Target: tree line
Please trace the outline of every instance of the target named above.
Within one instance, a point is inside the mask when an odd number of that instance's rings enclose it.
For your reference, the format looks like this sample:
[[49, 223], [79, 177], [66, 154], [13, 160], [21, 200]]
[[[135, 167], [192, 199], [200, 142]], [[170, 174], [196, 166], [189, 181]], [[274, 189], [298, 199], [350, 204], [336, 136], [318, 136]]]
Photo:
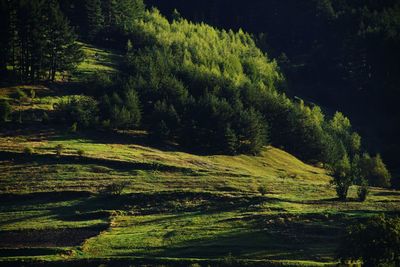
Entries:
[[392, 170], [399, 171], [400, 162], [398, 155], [400, 144], [397, 137], [400, 133], [399, 121], [400, 115], [397, 105], [400, 85], [399, 72], [400, 53], [398, 48], [400, 44], [400, 5], [398, 0], [377, 0], [355, 1], [327, 0], [316, 1], [312, 0], [287, 0], [253, 1], [207, 0], [188, 3], [184, 0], [146, 0], [148, 5], [157, 7], [171, 18], [175, 17], [174, 9], [178, 9], [185, 17], [193, 21], [204, 22], [225, 29], [237, 29], [242, 28], [253, 34], [259, 47], [277, 59], [288, 85], [287, 92], [293, 96], [300, 96], [320, 104], [329, 109], [339, 109], [351, 117], [354, 125], [364, 137], [364, 141], [371, 151], [380, 151]]
[[[257, 43], [251, 35], [243, 31], [221, 30], [204, 23], [193, 23], [183, 18], [177, 13], [169, 20], [156, 9], [147, 10], [142, 0], [110, 1], [86, 0], [61, 2], [61, 8], [55, 1], [21, 1], [21, 6], [33, 8], [38, 6], [53, 13], [41, 13], [45, 22], [57, 14], [72, 37], [73, 31], [63, 13], [67, 15], [83, 38], [94, 43], [99, 42], [123, 50], [125, 60], [117, 78], [100, 73], [82, 87], [81, 93], [87, 96], [73, 98], [57, 105], [59, 120], [77, 127], [99, 127], [109, 129], [135, 129], [139, 127], [148, 130], [150, 137], [159, 142], [174, 142], [194, 151], [205, 153], [244, 154], [259, 154], [264, 146], [270, 144], [282, 148], [306, 161], [325, 164], [331, 169], [339, 197], [345, 200], [349, 186], [355, 183], [361, 186], [368, 182], [373, 185], [386, 186], [390, 185], [390, 175], [379, 156], [372, 158], [363, 150], [360, 135], [354, 131], [349, 119], [339, 112], [328, 117], [319, 106], [288, 97], [283, 92], [287, 85], [278, 63], [258, 48]], [[47, 69], [40, 71], [36, 67], [33, 76], [29, 74], [21, 75], [26, 79], [36, 80], [44, 76], [53, 76], [55, 72]], [[82, 7], [85, 15], [78, 19], [71, 15], [78, 5]], [[38, 51], [39, 58], [48, 59], [47, 49]], [[35, 33], [43, 30], [36, 28], [43, 24], [37, 23], [29, 30]], [[65, 50], [60, 51], [61, 58], [67, 57]], [[70, 45], [61, 42], [63, 50]], [[57, 67], [63, 65], [55, 58]], [[15, 68], [19, 74], [20, 66]], [[29, 63], [37, 64], [41, 60]]]
[[0, 71], [6, 78], [9, 72], [15, 80], [34, 83], [41, 80], [49, 80], [54, 81], [58, 74], [62, 75], [74, 69], [77, 63], [81, 61], [83, 56], [79, 46], [76, 42], [77, 38], [67, 19], [60, 10], [58, 2], [54, 0], [16, 1], [0, 0], [0, 32], [1, 37], [0, 46], [1, 50], [0, 65]]
[[[390, 182], [390, 176], [380, 156], [371, 158], [362, 148], [361, 136], [353, 130], [349, 119], [339, 112], [328, 118], [319, 106], [307, 104], [300, 99], [291, 99], [282, 92], [286, 85], [285, 80], [277, 63], [260, 50], [252, 36], [240, 30], [236, 32], [232, 31], [219, 30], [203, 23], [192, 23], [177, 15], [169, 21], [155, 9], [149, 10], [144, 9], [139, 11], [130, 28], [125, 30], [119, 40], [126, 40], [123, 74], [119, 79], [97, 78], [102, 84], [97, 84], [96, 95], [99, 99], [100, 115], [99, 123], [108, 127], [127, 128], [144, 127], [149, 131], [152, 138], [159, 141], [174, 141], [187, 148], [205, 153], [217, 153], [236, 154], [240, 153], [255, 154], [259, 153], [264, 145], [271, 144], [280, 147], [306, 161], [326, 163], [332, 170], [335, 185], [341, 198], [345, 199], [349, 186], [355, 183], [361, 185], [368, 182], [373, 185], [388, 186]], [[113, 83], [109, 80], [119, 81]], [[103, 32], [102, 38], [106, 38]]]

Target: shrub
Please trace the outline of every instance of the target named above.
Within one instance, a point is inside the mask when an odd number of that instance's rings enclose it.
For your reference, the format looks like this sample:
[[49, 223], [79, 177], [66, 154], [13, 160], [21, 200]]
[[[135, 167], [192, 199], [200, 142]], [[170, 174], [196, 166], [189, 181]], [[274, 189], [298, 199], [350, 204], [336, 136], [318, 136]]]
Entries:
[[32, 89], [30, 91], [30, 96], [32, 100], [35, 99], [36, 95], [36, 91]]
[[101, 127], [105, 129], [110, 129], [111, 127], [111, 121], [109, 120], [103, 120], [101, 123]]
[[25, 147], [23, 151], [25, 155], [30, 156], [34, 153], [34, 149], [31, 147]]
[[360, 171], [362, 176], [366, 178], [371, 186], [384, 187], [389, 187], [390, 183], [391, 175], [387, 169], [379, 153], [376, 157], [371, 157], [367, 154], [364, 154], [360, 159]]
[[368, 184], [366, 180], [363, 180], [361, 184], [358, 189], [357, 193], [359, 201], [364, 202], [366, 200], [369, 193], [369, 189]]
[[55, 148], [56, 154], [57, 156], [61, 156], [62, 153], [64, 149], [64, 146], [62, 144], [58, 144], [58, 146], [57, 144]]
[[351, 172], [351, 165], [347, 155], [346, 153], [340, 161], [339, 161], [332, 167], [331, 174], [333, 177], [332, 183], [335, 187], [338, 198], [343, 201], [347, 199], [347, 197], [348, 191], [353, 182], [353, 178]]
[[372, 184], [376, 186], [385, 187], [390, 187], [391, 174], [390, 174], [385, 165], [380, 155], [379, 154], [374, 158], [372, 160], [372, 166], [370, 178]]
[[125, 181], [123, 182], [118, 182], [112, 183], [106, 186], [101, 192], [103, 195], [112, 196], [117, 196], [122, 194], [123, 190], [129, 186], [130, 184], [130, 182]]
[[78, 151], [77, 149], [77, 154], [79, 157], [83, 157], [85, 153], [85, 151], [81, 149], [79, 149]]
[[0, 121], [2, 122], [6, 122], [8, 119], [12, 111], [11, 106], [8, 102], [3, 100], [4, 101], [0, 101]]
[[266, 195], [268, 193], [267, 188], [265, 185], [260, 185], [257, 190], [262, 196]]
[[89, 77], [87, 77], [86, 82], [87, 86], [86, 87], [88, 91], [89, 94], [94, 95], [98, 94], [99, 92], [103, 92], [108, 91], [108, 89], [113, 87], [114, 86], [113, 77], [112, 78], [109, 74], [102, 72], [95, 72], [94, 74]]
[[77, 124], [78, 123], [74, 122], [69, 129], [70, 132], [72, 133], [76, 133], [77, 131]]
[[130, 82], [122, 86], [125, 90], [124, 94], [119, 94], [115, 92], [109, 96], [110, 95], [105, 95], [101, 98], [100, 105], [101, 115], [105, 121], [109, 121], [109, 125], [116, 128], [121, 129], [131, 129], [135, 128], [140, 125], [141, 117], [140, 102], [137, 93], [133, 88]]
[[18, 88], [14, 94], [13, 95], [14, 98], [20, 99], [27, 98], [27, 94], [23, 90]]
[[46, 124], [49, 123], [50, 119], [48, 113], [47, 112], [43, 112], [42, 119], [42, 123]]
[[222, 262], [223, 266], [238, 266], [240, 265], [238, 261], [232, 254], [233, 253], [229, 253], [229, 254], [224, 257], [223, 256]]
[[106, 167], [102, 166], [94, 166], [91, 168], [92, 172], [97, 173], [109, 173], [110, 171], [110, 169]]
[[68, 99], [67, 101], [63, 101], [57, 105], [55, 107], [59, 114], [60, 119], [68, 122], [75, 123], [79, 123], [80, 126], [87, 127], [97, 124], [99, 114], [98, 105], [97, 101], [91, 97], [85, 96], [75, 96]]
[[360, 224], [349, 227], [342, 240], [338, 253], [339, 258], [343, 261], [350, 260], [363, 260], [363, 266], [371, 267], [380, 266], [400, 266], [400, 218], [389, 218], [384, 216], [372, 217], [365, 223]]

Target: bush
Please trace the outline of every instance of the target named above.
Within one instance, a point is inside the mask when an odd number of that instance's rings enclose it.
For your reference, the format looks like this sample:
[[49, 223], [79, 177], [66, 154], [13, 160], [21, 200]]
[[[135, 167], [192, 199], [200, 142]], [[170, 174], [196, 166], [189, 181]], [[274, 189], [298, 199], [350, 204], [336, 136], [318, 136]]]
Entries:
[[58, 144], [58, 146], [57, 144], [55, 148], [56, 154], [57, 156], [61, 156], [62, 153], [64, 149], [64, 146], [62, 144]]
[[390, 187], [391, 181], [391, 175], [379, 154], [375, 157], [371, 157], [367, 154], [364, 154], [360, 159], [360, 168], [362, 176], [366, 178], [371, 186], [382, 187]]
[[23, 90], [18, 88], [14, 94], [13, 93], [13, 97], [22, 100], [20, 99], [27, 98], [27, 94]]
[[102, 72], [95, 72], [95, 73], [86, 79], [86, 88], [88, 88], [88, 92], [86, 93], [93, 95], [98, 95], [99, 93], [103, 93], [107, 91], [114, 86], [114, 83], [111, 76], [109, 74]]
[[383, 187], [390, 187], [390, 185], [391, 175], [387, 169], [385, 164], [384, 164], [382, 159], [380, 155], [379, 154], [374, 158], [372, 160], [372, 167], [370, 175], [370, 183], [373, 185]]
[[55, 107], [59, 114], [60, 120], [66, 121], [72, 123], [76, 123], [83, 127], [87, 127], [92, 126], [97, 124], [99, 115], [98, 104], [96, 100], [91, 97], [85, 96], [75, 96], [70, 98], [66, 101], [63, 101], [57, 105]]
[[105, 94], [101, 99], [100, 104], [100, 108], [103, 121], [108, 121], [110, 126], [120, 129], [134, 129], [140, 125], [141, 117], [140, 102], [137, 93], [129, 82], [123, 85], [124, 90], [124, 94], [119, 95], [116, 91], [110, 96]]
[[77, 131], [77, 124], [78, 123], [74, 122], [69, 129], [70, 132], [72, 133], [76, 133]]
[[260, 185], [257, 190], [262, 196], [266, 195], [268, 193], [267, 188], [265, 185]]
[[85, 151], [81, 149], [79, 149], [78, 151], [77, 149], [77, 154], [79, 157], [83, 157], [85, 153]]
[[2, 122], [6, 122], [8, 120], [12, 110], [11, 107], [11, 106], [8, 102], [3, 100], [4, 101], [0, 101], [0, 121]]
[[348, 228], [346, 233], [343, 238], [338, 253], [338, 255], [342, 262], [349, 260], [355, 261], [362, 260], [363, 262], [363, 266], [371, 267], [380, 266], [400, 266], [400, 218], [389, 218], [384, 216], [372, 217], [365, 223], [359, 224]]
[[32, 100], [35, 99], [36, 95], [36, 91], [32, 89], [30, 91], [30, 96]]
[[359, 201], [364, 202], [366, 200], [369, 193], [369, 191], [368, 182], [365, 180], [364, 179], [358, 189], [357, 193]]
[[101, 127], [105, 129], [109, 129], [113, 128], [111, 126], [111, 121], [109, 120], [103, 120], [101, 123]]
[[123, 181], [125, 182], [116, 182], [108, 185], [100, 192], [104, 195], [111, 196], [117, 196], [122, 194], [123, 190], [127, 188], [130, 184], [130, 182]]
[[43, 112], [42, 119], [42, 123], [46, 124], [49, 123], [50, 119], [48, 113], [47, 112]]
[[25, 147], [23, 151], [25, 155], [30, 156], [34, 154], [34, 149], [31, 147]]
[[353, 178], [351, 172], [351, 165], [347, 155], [346, 153], [345, 156], [332, 167], [331, 174], [333, 177], [332, 183], [335, 187], [338, 198], [343, 201], [347, 199], [348, 190], [353, 183]]

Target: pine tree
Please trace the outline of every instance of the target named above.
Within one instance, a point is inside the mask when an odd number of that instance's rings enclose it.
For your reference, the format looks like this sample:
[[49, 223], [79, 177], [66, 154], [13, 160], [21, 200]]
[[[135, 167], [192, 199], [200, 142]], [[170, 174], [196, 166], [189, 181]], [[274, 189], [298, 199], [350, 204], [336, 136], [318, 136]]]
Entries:
[[258, 154], [261, 150], [264, 145], [267, 144], [267, 128], [266, 124], [262, 119], [259, 113], [252, 109], [243, 111], [239, 114], [239, 125], [238, 129], [240, 130], [240, 135], [239, 133], [238, 138], [240, 145], [240, 149], [243, 153]]
[[90, 40], [94, 40], [96, 36], [102, 29], [104, 25], [104, 17], [102, 12], [101, 1], [99, 0], [86, 0], [86, 6], [85, 4], [87, 16], [87, 26], [88, 36]]
[[125, 105], [127, 109], [130, 114], [130, 119], [129, 126], [132, 127], [136, 127], [140, 124], [141, 118], [140, 102], [137, 94], [135, 90], [131, 89], [125, 92]]
[[2, 122], [6, 122], [8, 119], [12, 111], [11, 105], [7, 102], [9, 101], [2, 100], [1, 102], [0, 100], [0, 123]]
[[58, 3], [55, 1], [50, 1], [50, 2], [47, 8], [48, 25], [48, 38], [46, 50], [47, 54], [47, 65], [49, 77], [49, 80], [54, 81], [57, 72], [63, 73], [74, 69], [75, 65], [83, 59], [83, 54], [79, 45], [76, 44], [76, 37], [68, 22], [61, 12]]
[[5, 76], [7, 69], [8, 58], [10, 55], [10, 41], [11, 36], [10, 27], [10, 12], [11, 12], [8, 1], [6, 0], [0, 0], [0, 37], [1, 35], [0, 42], [0, 76], [5, 77]]
[[[63, 72], [72, 70], [76, 63], [80, 61], [83, 55], [76, 43], [76, 38], [66, 19], [60, 10], [58, 1], [54, 0], [41, 0], [33, 1], [21, 0], [19, 1], [8, 1], [6, 6], [8, 14], [7, 18], [1, 18], [0, 23], [7, 25], [4, 42], [1, 42], [2, 58], [6, 60], [6, 64], [12, 67], [14, 73], [20, 81], [35, 83], [37, 81], [47, 77], [50, 80], [54, 80], [57, 72]], [[4, 65], [3, 60], [0, 59], [0, 64]]]
[[111, 0], [107, 0], [106, 3], [107, 8], [106, 9], [107, 14], [106, 17], [106, 21], [109, 27], [113, 30], [118, 30], [126, 33], [132, 31], [134, 27], [135, 20], [142, 17], [144, 13], [145, 7], [143, 0], [117, 0], [119, 1]]
[[237, 153], [238, 147], [238, 140], [236, 134], [231, 128], [232, 127], [228, 126], [225, 131], [224, 138], [225, 148], [225, 152], [226, 152], [231, 155], [235, 155]]

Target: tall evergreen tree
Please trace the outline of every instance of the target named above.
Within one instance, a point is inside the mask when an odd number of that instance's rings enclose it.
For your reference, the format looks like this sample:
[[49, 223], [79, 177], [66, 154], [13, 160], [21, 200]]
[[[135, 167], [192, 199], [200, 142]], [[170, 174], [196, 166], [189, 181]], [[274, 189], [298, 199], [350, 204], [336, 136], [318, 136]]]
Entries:
[[33, 82], [45, 78], [54, 81], [57, 72], [61, 73], [72, 70], [76, 63], [82, 59], [82, 53], [76, 43], [76, 38], [72, 29], [67, 20], [61, 12], [57, 0], [39, 0], [33, 1], [21, 0], [16, 1], [8, 2], [8, 18], [4, 20], [3, 24], [8, 23], [6, 42], [0, 47], [5, 47], [3, 58], [5, 58], [7, 65], [11, 66], [19, 80]]
[[101, 1], [99, 0], [86, 0], [86, 5], [85, 3], [87, 18], [87, 26], [88, 36], [90, 40], [94, 40], [97, 34], [100, 32], [104, 25], [104, 17], [102, 12]]
[[4, 77], [5, 73], [6, 73], [7, 67], [8, 58], [10, 55], [10, 40], [11, 36], [10, 27], [10, 12], [9, 1], [5, 0], [0, 0], [0, 37], [1, 35], [0, 42], [0, 76]]
[[80, 61], [83, 57], [82, 52], [76, 42], [76, 37], [68, 22], [61, 12], [56, 1], [50, 1], [47, 7], [48, 28], [48, 37], [46, 49], [48, 74], [49, 74], [49, 80], [54, 81], [57, 72], [62, 73], [70, 71], [74, 68], [76, 63]]

